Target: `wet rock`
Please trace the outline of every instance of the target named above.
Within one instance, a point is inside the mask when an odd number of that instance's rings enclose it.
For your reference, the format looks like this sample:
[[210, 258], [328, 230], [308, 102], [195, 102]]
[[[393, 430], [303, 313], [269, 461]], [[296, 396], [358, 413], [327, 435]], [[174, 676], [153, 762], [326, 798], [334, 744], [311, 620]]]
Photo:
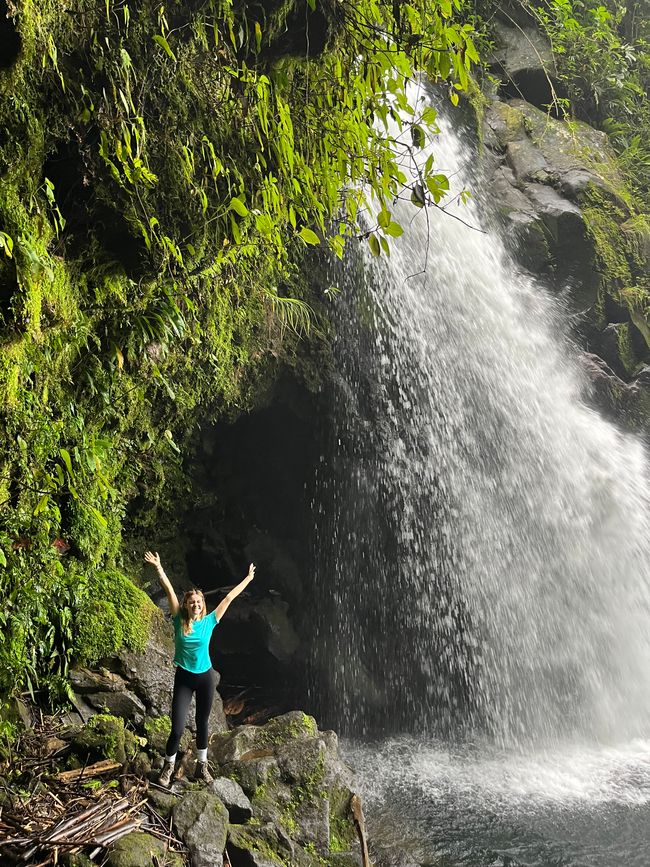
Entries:
[[623, 341], [624, 335], [627, 331], [627, 323], [611, 323], [600, 333], [594, 342], [599, 355], [606, 363], [610, 369], [609, 373], [613, 372], [620, 379], [627, 377], [626, 365], [621, 357], [621, 346]]
[[128, 690], [119, 691], [91, 693], [86, 696], [87, 701], [98, 711], [111, 714], [135, 722], [138, 726], [143, 723], [146, 710], [144, 705], [136, 695]]
[[552, 274], [559, 289], [570, 287], [568, 299], [574, 311], [594, 310], [602, 281], [595, 240], [587, 225], [584, 210], [596, 194], [611, 202], [624, 216], [630, 212], [621, 196], [624, 185], [614, 153], [605, 134], [577, 121], [571, 124], [555, 119], [522, 99], [513, 99], [506, 103], [496, 100], [488, 106], [484, 118], [485, 142], [491, 158], [486, 161], [491, 173], [488, 182], [495, 210], [504, 222], [513, 252], [522, 265], [535, 273]]
[[170, 706], [174, 677], [173, 659], [174, 655], [174, 645], [171, 627], [161, 615], [152, 618], [151, 633], [145, 649], [142, 653], [123, 648], [117, 655], [115, 662], [118, 672], [130, 684], [128, 685], [152, 714], [160, 715], [168, 712]]
[[89, 693], [110, 692], [116, 692], [123, 691], [126, 687], [126, 683], [124, 679], [117, 674], [108, 670], [96, 671], [83, 667], [76, 667], [71, 670], [70, 675], [70, 682], [75, 692], [81, 695], [85, 695]]
[[221, 801], [228, 810], [229, 818], [231, 823], [238, 824], [245, 822], [253, 815], [252, 807], [250, 801], [239, 784], [233, 780], [225, 777], [218, 777], [208, 786], [209, 790], [213, 792]]
[[148, 798], [161, 816], [168, 818], [172, 813], [174, 807], [179, 801], [179, 797], [175, 794], [163, 791], [160, 789], [151, 787], [148, 792]]
[[251, 613], [251, 620], [259, 624], [263, 635], [263, 641], [269, 653], [280, 662], [288, 664], [300, 646], [300, 641], [294, 629], [288, 616], [288, 604], [277, 597], [264, 599], [256, 604]]
[[173, 809], [173, 822], [177, 832], [190, 851], [192, 867], [222, 867], [226, 836], [229, 821], [228, 812], [218, 797], [207, 789], [188, 792]]
[[228, 851], [232, 867], [278, 867], [278, 865], [290, 864], [294, 867], [315, 867], [318, 861], [309, 859], [306, 853], [301, 853], [290, 838], [271, 823], [258, 826], [232, 826], [228, 832]]
[[[339, 758], [337, 737], [333, 732], [319, 732], [313, 719], [300, 712], [293, 712], [271, 720], [265, 727], [242, 726], [220, 737], [214, 753], [215, 761], [221, 764], [221, 772], [237, 780], [250, 797], [254, 818], [264, 826], [274, 828], [281, 837], [289, 839], [301, 857], [308, 857], [310, 851], [321, 857], [328, 856], [333, 839], [336, 852], [343, 852], [354, 846], [355, 834], [350, 809], [352, 774]], [[299, 863], [295, 851], [289, 863]]]
[[126, 835], [119, 840], [111, 847], [107, 864], [111, 867], [149, 867], [156, 862], [174, 867], [181, 867], [182, 863], [180, 856], [168, 853], [164, 841], [143, 832], [136, 831]]
[[72, 748], [80, 757], [94, 761], [106, 758], [125, 764], [129, 755], [135, 755], [139, 744], [133, 733], [125, 728], [123, 719], [107, 715], [100, 714], [93, 717], [72, 739]]
[[504, 79], [503, 92], [509, 97], [520, 97], [541, 108], [552, 104], [554, 93], [565, 93], [558, 79], [552, 49], [549, 41], [539, 30], [529, 26], [513, 27], [502, 22], [495, 25], [497, 45], [491, 66]]

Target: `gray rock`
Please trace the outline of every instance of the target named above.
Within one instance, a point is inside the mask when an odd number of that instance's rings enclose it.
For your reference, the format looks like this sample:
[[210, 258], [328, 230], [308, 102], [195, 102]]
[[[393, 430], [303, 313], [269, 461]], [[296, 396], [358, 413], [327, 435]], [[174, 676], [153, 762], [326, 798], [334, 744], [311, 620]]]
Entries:
[[91, 693], [106, 692], [116, 692], [123, 691], [126, 687], [126, 681], [116, 673], [105, 670], [101, 672], [97, 671], [93, 671], [84, 667], [75, 667], [70, 672], [70, 678], [71, 684], [76, 693], [83, 695]]
[[231, 826], [228, 832], [228, 850], [232, 861], [250, 867], [278, 867], [278, 865], [304, 865], [305, 861], [297, 855], [296, 846], [289, 837], [271, 823], [267, 823], [263, 825], [251, 826]]
[[152, 803], [160, 815], [166, 818], [170, 816], [174, 807], [179, 801], [179, 797], [173, 793], [164, 791], [158, 788], [150, 787], [147, 793], [148, 798]]
[[144, 720], [146, 709], [144, 705], [136, 695], [128, 690], [120, 691], [90, 693], [86, 695], [87, 702], [98, 711], [108, 713], [129, 720], [133, 720], [137, 725], [141, 725]]
[[238, 824], [245, 822], [252, 817], [253, 813], [251, 803], [246, 795], [240, 785], [233, 780], [225, 777], [218, 777], [213, 780], [208, 787], [221, 801], [228, 810], [229, 818], [231, 823]]
[[110, 849], [108, 860], [109, 867], [151, 867], [156, 857], [162, 863], [179, 867], [182, 863], [181, 859], [173, 854], [170, 858], [165, 842], [147, 833], [137, 831], [126, 835], [116, 842]]
[[549, 179], [548, 163], [540, 150], [528, 137], [520, 140], [509, 142], [506, 147], [506, 159], [514, 174], [517, 182], [521, 183], [532, 180], [545, 181]]
[[554, 59], [551, 45], [548, 39], [537, 29], [529, 27], [516, 28], [500, 23], [496, 25], [496, 34], [499, 46], [496, 53], [496, 57], [507, 76], [516, 80], [521, 73], [533, 71], [539, 72], [543, 75], [555, 76], [556, 72]]
[[627, 377], [626, 365], [621, 358], [621, 332], [626, 331], [628, 327], [626, 323], [611, 323], [603, 330], [594, 342], [596, 346], [598, 353], [608, 366], [616, 377], [622, 379]]
[[173, 822], [177, 832], [190, 851], [192, 867], [222, 867], [228, 824], [228, 812], [218, 797], [206, 789], [188, 792], [173, 809]]
[[634, 378], [633, 382], [645, 388], [650, 388], [650, 365], [642, 365]]
[[142, 653], [123, 649], [117, 654], [116, 661], [119, 674], [128, 681], [130, 687], [149, 710], [155, 715], [161, 715], [168, 712], [170, 706], [174, 677], [174, 668], [173, 664], [174, 646], [171, 627], [160, 614], [152, 619], [151, 632], [146, 648]]
[[300, 646], [300, 641], [288, 617], [288, 604], [278, 598], [268, 598], [260, 601], [254, 608], [251, 615], [251, 620], [258, 623], [261, 627], [264, 635], [264, 641], [269, 653], [279, 661], [285, 663], [290, 661]]

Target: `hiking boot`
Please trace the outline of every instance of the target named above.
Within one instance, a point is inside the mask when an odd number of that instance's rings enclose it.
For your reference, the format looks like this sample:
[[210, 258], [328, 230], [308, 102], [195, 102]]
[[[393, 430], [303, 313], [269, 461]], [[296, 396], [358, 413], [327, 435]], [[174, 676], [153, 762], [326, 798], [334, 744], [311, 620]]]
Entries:
[[206, 783], [211, 783], [214, 779], [209, 770], [207, 762], [197, 761], [194, 769], [193, 780], [202, 781]]
[[170, 786], [175, 765], [171, 762], [165, 761], [161, 772], [159, 776], [157, 781], [160, 786], [166, 787]]
[[189, 767], [191, 760], [190, 751], [185, 751], [178, 754], [174, 771], [172, 777], [172, 782], [178, 782], [188, 776]]

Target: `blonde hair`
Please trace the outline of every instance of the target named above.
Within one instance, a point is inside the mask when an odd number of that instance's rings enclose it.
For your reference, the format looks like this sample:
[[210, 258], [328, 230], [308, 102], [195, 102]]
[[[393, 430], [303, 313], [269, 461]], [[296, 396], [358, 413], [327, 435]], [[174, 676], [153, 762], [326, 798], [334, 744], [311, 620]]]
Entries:
[[182, 623], [182, 631], [184, 635], [190, 634], [192, 630], [192, 621], [187, 608], [186, 604], [189, 598], [194, 595], [199, 595], [202, 600], [202, 609], [198, 619], [202, 619], [206, 614], [206, 604], [203, 592], [197, 588], [192, 588], [184, 593], [180, 608]]

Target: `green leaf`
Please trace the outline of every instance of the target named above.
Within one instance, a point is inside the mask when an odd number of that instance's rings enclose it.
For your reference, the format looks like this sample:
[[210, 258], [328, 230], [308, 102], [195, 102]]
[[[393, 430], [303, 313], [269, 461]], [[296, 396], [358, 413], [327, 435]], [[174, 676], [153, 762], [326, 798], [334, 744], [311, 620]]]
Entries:
[[265, 214], [261, 214], [255, 217], [256, 226], [259, 232], [264, 235], [270, 235], [272, 232], [274, 227], [274, 223], [271, 217]]
[[47, 507], [50, 501], [50, 497], [48, 494], [44, 494], [40, 499], [33, 512], [35, 516], [39, 514], [44, 511]]
[[320, 244], [320, 239], [317, 234], [308, 228], [304, 227], [300, 229], [299, 235], [307, 244], [316, 246]]
[[386, 238], [380, 235], [380, 240], [381, 248], [387, 257], [390, 258], [390, 247]]
[[104, 529], [109, 525], [106, 519], [96, 508], [91, 505], [88, 505], [87, 508], [95, 518], [98, 524]]
[[153, 40], [164, 49], [167, 54], [172, 60], [176, 61], [176, 57], [171, 48], [168, 42], [164, 36], [158, 34], [153, 36]]
[[236, 197], [233, 197], [230, 202], [229, 209], [235, 211], [238, 215], [242, 217], [246, 217], [249, 212], [246, 206], [242, 200]]
[[425, 134], [423, 128], [417, 124], [414, 124], [411, 128], [411, 136], [414, 147], [419, 148], [424, 147], [425, 143]]
[[400, 237], [403, 233], [403, 229], [401, 225], [397, 222], [391, 221], [384, 229], [385, 233], [390, 236], [395, 238]]
[[369, 234], [368, 241], [372, 255], [376, 257], [380, 257], [381, 253], [380, 243], [378, 239], [374, 234]]
[[6, 567], [7, 563], [6, 557], [4, 552], [1, 548], [0, 551], [0, 566], [5, 567]]
[[437, 117], [437, 112], [433, 107], [429, 106], [422, 111], [422, 122], [426, 124], [431, 126], [436, 125]]
[[382, 208], [377, 217], [379, 226], [384, 230], [390, 224], [391, 220], [391, 214], [386, 208]]
[[62, 448], [60, 450], [60, 455], [63, 461], [70, 476], [73, 476], [73, 473], [71, 459], [69, 452], [66, 449]]

